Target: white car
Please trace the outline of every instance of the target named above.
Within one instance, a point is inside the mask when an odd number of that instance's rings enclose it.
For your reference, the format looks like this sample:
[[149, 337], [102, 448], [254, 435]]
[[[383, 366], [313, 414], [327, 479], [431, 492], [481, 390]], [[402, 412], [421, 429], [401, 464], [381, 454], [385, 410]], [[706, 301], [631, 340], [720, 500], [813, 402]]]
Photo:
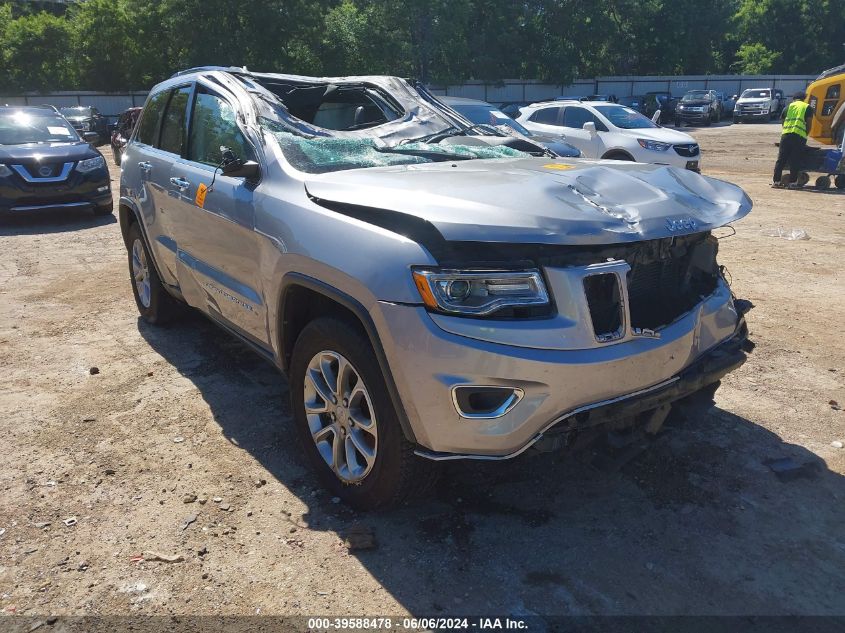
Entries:
[[545, 135], [565, 135], [567, 142], [580, 150], [584, 158], [601, 158], [670, 165], [700, 172], [700, 148], [694, 139], [686, 133], [662, 127], [631, 108], [608, 102], [586, 102], [561, 100], [531, 104], [522, 108], [517, 121], [530, 130]]

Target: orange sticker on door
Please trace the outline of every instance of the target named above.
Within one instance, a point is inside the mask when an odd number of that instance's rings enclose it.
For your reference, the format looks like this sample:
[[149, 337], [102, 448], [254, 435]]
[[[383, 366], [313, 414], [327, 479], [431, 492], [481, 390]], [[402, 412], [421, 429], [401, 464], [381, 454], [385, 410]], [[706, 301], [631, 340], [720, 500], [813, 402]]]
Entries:
[[195, 198], [195, 203], [198, 207], [203, 208], [208, 188], [203, 182], [198, 186]]
[[552, 163], [543, 165], [544, 168], [556, 170], [566, 170], [571, 169], [575, 167], [575, 165], [572, 165], [560, 163]]

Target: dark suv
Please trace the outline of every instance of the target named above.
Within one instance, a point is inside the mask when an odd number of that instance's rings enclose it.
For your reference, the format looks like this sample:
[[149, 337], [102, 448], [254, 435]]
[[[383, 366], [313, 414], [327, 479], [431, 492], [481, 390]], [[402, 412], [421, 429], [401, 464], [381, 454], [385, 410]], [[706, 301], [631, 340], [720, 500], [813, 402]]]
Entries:
[[106, 142], [109, 138], [108, 122], [107, 117], [103, 116], [96, 107], [88, 106], [75, 106], [73, 107], [62, 107], [59, 111], [71, 124], [79, 133], [89, 132], [93, 132], [98, 135], [97, 139], [93, 141], [96, 145]]
[[111, 135], [111, 146], [115, 164], [120, 166], [122, 153], [134, 129], [142, 109], [141, 107], [134, 107], [126, 110], [120, 116], [114, 130]]
[[28, 212], [47, 209], [91, 208], [97, 216], [112, 213], [113, 205], [109, 175], [103, 156], [89, 143], [94, 137], [94, 132], [85, 132], [83, 140], [65, 118], [49, 107], [0, 107], [0, 212]]

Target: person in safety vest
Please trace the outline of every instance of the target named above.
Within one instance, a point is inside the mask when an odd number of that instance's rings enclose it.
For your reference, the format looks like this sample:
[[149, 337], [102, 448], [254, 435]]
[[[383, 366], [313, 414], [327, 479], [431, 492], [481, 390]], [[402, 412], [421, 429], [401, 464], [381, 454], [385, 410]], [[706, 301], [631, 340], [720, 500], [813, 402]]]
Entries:
[[788, 183], [782, 183], [782, 174], [784, 166], [788, 164], [790, 171], [790, 179], [788, 184], [792, 185], [797, 181], [803, 155], [806, 146], [808, 133], [814, 112], [812, 107], [804, 101], [806, 95], [802, 90], [794, 95], [794, 100], [789, 104], [784, 119], [777, 161], [775, 163], [772, 186], [781, 187]]

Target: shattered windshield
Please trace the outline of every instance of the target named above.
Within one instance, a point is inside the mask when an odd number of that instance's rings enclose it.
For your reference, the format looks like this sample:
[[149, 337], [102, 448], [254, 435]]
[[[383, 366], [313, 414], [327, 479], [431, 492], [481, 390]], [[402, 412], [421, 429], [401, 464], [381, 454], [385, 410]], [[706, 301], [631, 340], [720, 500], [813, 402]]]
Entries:
[[531, 155], [508, 147], [497, 146], [442, 145], [435, 143], [411, 142], [389, 146], [376, 137], [343, 137], [321, 136], [304, 137], [287, 131], [284, 127], [270, 120], [261, 118], [261, 126], [277, 140], [287, 160], [298, 170], [316, 174], [351, 169], [386, 166], [428, 163], [449, 160], [459, 160], [526, 157]]

